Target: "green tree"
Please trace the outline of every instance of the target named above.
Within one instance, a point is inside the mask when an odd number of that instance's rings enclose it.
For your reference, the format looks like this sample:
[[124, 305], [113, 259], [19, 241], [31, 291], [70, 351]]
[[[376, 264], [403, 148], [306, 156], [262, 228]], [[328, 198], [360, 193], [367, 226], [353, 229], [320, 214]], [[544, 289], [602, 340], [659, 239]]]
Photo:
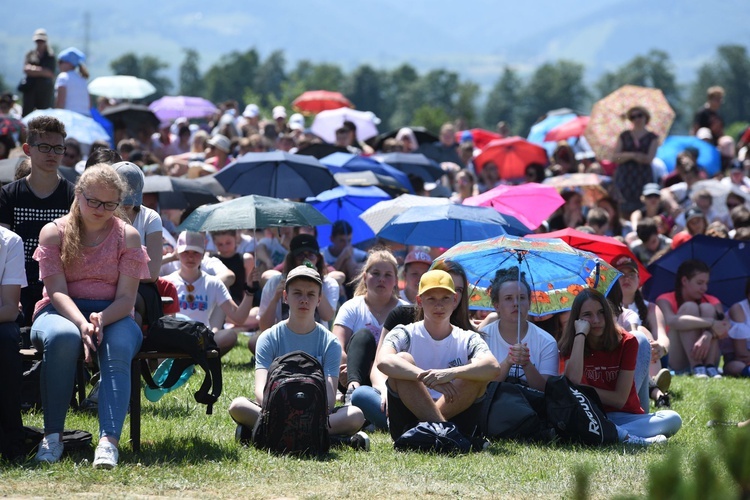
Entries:
[[[285, 68], [286, 63], [283, 51], [275, 51], [264, 61], [260, 64], [254, 77], [252, 80], [255, 92], [262, 97], [262, 105], [269, 105], [272, 101], [277, 103], [283, 94], [282, 83], [286, 81]], [[288, 107], [291, 103], [290, 102], [283, 104]]]
[[199, 69], [199, 63], [200, 57], [198, 52], [193, 49], [184, 49], [185, 57], [179, 69], [179, 91], [181, 95], [192, 96], [204, 96], [205, 85]]
[[442, 107], [436, 106], [431, 106], [425, 104], [415, 110], [411, 123], [416, 126], [421, 126], [432, 131], [437, 131], [445, 123], [451, 121], [451, 116]]
[[419, 80], [419, 76], [416, 70], [411, 65], [403, 64], [389, 72], [383, 73], [382, 108], [379, 115], [384, 125], [384, 130], [390, 130], [397, 127], [409, 125], [413, 117], [413, 113], [417, 106], [410, 106], [408, 94], [412, 85]]
[[462, 118], [466, 124], [476, 123], [477, 119], [477, 112], [476, 103], [480, 94], [480, 87], [476, 83], [469, 81], [460, 83], [458, 88], [454, 113], [452, 118]]
[[[235, 51], [221, 57], [219, 61], [210, 67], [204, 76], [205, 94], [210, 101], [219, 102], [231, 99], [236, 99], [240, 96], [244, 97], [248, 89], [253, 91], [257, 95], [261, 94], [253, 87], [252, 83], [257, 71], [259, 63], [259, 57], [254, 48], [243, 53]], [[245, 101], [242, 105], [247, 104]]]
[[518, 129], [518, 105], [520, 96], [523, 90], [523, 83], [517, 72], [506, 65], [501, 76], [490, 91], [488, 95], [487, 100], [482, 117], [484, 125], [488, 130], [494, 130], [496, 125], [500, 121], [505, 121], [512, 131]]
[[705, 64], [699, 69], [697, 78], [692, 87], [691, 98], [692, 110], [697, 109], [706, 99], [706, 90], [712, 85], [721, 85], [725, 90], [726, 94], [720, 112], [726, 125], [747, 119], [750, 114], [750, 60], [745, 46], [735, 45], [724, 45], [717, 48], [717, 57], [710, 62]]
[[114, 74], [119, 75], [130, 75], [147, 80], [155, 86], [156, 90], [155, 94], [147, 97], [146, 100], [150, 102], [170, 93], [173, 87], [173, 83], [166, 77], [159, 75], [161, 71], [169, 67], [168, 64], [152, 56], [147, 55], [140, 57], [133, 53], [127, 53], [110, 62], [110, 67]]
[[371, 111], [382, 119], [384, 114], [382, 82], [383, 78], [383, 74], [375, 70], [370, 65], [362, 65], [354, 70], [346, 79], [342, 86], [342, 90], [358, 110]]

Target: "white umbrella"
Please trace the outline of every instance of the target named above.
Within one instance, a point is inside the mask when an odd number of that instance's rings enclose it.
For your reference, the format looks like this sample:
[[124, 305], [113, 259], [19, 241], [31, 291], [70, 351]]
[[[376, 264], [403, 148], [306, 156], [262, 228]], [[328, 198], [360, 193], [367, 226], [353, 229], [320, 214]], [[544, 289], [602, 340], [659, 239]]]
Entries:
[[127, 75], [115, 75], [113, 76], [105, 76], [96, 78], [88, 84], [88, 90], [90, 94], [118, 99], [140, 99], [148, 96], [156, 92], [156, 88], [147, 80]]
[[379, 202], [372, 206], [358, 216], [372, 229], [374, 233], [378, 233], [392, 218], [415, 206], [442, 205], [451, 203], [447, 198], [433, 198], [408, 194], [404, 194], [394, 199]]
[[320, 138], [329, 143], [335, 143], [335, 131], [342, 126], [345, 121], [352, 121], [357, 127], [356, 135], [358, 141], [364, 141], [378, 135], [377, 125], [381, 122], [371, 111], [362, 111], [346, 108], [340, 108], [338, 109], [322, 111], [316, 115], [311, 127], [311, 131]]
[[65, 109], [52, 108], [46, 109], [36, 110], [25, 116], [21, 121], [28, 126], [29, 121], [39, 116], [52, 116], [56, 118], [64, 124], [67, 137], [73, 138], [81, 143], [90, 145], [97, 140], [103, 140], [109, 142], [111, 138], [105, 129], [97, 122], [93, 118]]

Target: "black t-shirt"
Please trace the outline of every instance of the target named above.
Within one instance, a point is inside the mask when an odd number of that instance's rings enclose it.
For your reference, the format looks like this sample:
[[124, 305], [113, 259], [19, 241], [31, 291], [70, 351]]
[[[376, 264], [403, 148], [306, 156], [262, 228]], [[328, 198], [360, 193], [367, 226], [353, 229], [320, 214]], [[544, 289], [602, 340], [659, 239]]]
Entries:
[[696, 130], [699, 128], [710, 128], [711, 120], [713, 116], [719, 116], [717, 112], [712, 110], [707, 107], [702, 107], [694, 113], [693, 123]]
[[388, 331], [399, 325], [407, 325], [412, 323], [415, 321], [416, 307], [415, 305], [402, 305], [394, 308], [388, 315], [383, 325], [383, 328]]
[[232, 256], [227, 258], [223, 257], [217, 253], [211, 254], [219, 259], [227, 268], [235, 274], [235, 282], [229, 287], [229, 291], [234, 301], [238, 304], [243, 301], [244, 293], [244, 287], [246, 283], [246, 280], [243, 255], [236, 253]]
[[74, 199], [74, 185], [68, 181], [61, 178], [57, 187], [51, 195], [42, 199], [37, 197], [29, 187], [27, 180], [24, 178], [1, 187], [0, 193], [0, 223], [8, 225], [10, 229], [20, 236], [24, 244], [25, 267], [28, 284], [31, 285], [39, 281], [39, 269], [38, 262], [33, 260], [32, 256], [38, 245], [40, 231], [44, 225], [67, 214]]

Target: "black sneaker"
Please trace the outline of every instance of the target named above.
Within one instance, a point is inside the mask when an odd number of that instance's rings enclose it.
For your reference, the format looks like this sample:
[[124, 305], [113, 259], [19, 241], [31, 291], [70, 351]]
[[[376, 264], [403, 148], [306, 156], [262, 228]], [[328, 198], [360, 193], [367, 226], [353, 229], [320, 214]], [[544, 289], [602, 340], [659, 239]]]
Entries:
[[671, 407], [671, 400], [669, 394], [665, 393], [664, 393], [656, 399], [655, 403], [655, 407], [658, 409], [670, 409]]
[[370, 438], [364, 431], [360, 431], [349, 438], [349, 443], [352, 448], [356, 450], [370, 451]]
[[252, 436], [252, 429], [249, 427], [238, 423], [235, 434], [235, 438], [237, 442], [244, 446], [248, 446], [251, 444]]

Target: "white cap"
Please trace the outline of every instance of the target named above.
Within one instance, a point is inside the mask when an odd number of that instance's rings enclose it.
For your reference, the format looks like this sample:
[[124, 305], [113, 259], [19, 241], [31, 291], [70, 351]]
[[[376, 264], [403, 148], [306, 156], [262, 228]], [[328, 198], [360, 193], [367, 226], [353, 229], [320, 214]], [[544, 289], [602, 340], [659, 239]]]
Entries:
[[257, 104], [248, 104], [245, 108], [242, 115], [243, 116], [247, 118], [253, 118], [259, 116], [260, 113]]
[[295, 130], [304, 130], [305, 126], [305, 121], [303, 116], [299, 113], [295, 113], [288, 119], [288, 125], [290, 129]]
[[274, 107], [272, 111], [272, 115], [273, 119], [283, 118], [287, 118], [287, 114], [285, 109], [284, 106], [279, 105], [279, 106]]

